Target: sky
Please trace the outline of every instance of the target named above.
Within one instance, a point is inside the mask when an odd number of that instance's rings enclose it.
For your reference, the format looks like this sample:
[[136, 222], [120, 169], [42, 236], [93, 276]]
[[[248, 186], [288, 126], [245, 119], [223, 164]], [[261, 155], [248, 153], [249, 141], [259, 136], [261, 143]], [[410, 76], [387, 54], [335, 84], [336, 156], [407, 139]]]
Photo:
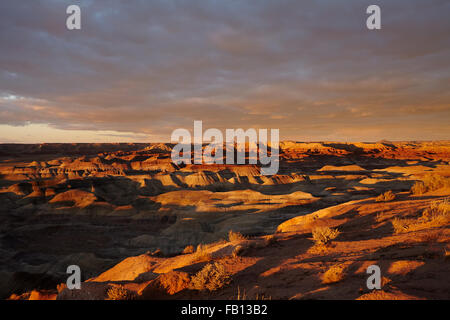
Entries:
[[[107, 0], [1, 0], [0, 5], [0, 143], [85, 142], [169, 142], [172, 131], [178, 128], [193, 130], [194, 120], [202, 120], [204, 129], [253, 128], [279, 129], [282, 140], [318, 141], [450, 140], [450, 0], [350, 0], [346, 1], [324, 0], [313, 1], [287, 0]], [[75, 3], [81, 7], [81, 30], [66, 30], [66, 7]], [[381, 7], [381, 30], [368, 30], [366, 7], [375, 3]]]

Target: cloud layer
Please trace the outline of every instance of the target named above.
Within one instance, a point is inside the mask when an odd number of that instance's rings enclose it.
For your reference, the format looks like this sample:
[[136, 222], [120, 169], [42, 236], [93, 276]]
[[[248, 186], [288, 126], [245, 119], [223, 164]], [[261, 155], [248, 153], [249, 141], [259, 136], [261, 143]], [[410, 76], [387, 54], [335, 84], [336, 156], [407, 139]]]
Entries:
[[[233, 1], [205, 0], [174, 1], [160, 0], [61, 1], [53, 0], [17, 1], [7, 0], [0, 2], [0, 125], [17, 126], [34, 124], [67, 131], [65, 141], [75, 141], [72, 130], [106, 131], [123, 132], [132, 142], [148, 135], [149, 139], [169, 140], [171, 132], [178, 127], [192, 128], [194, 120], [203, 120], [204, 127], [229, 128], [279, 128], [282, 139], [309, 140], [373, 140], [450, 139], [450, 44], [448, 40], [450, 3], [445, 0], [421, 0], [377, 1], [382, 10], [382, 30], [370, 31], [365, 27], [366, 9], [373, 2], [364, 0], [340, 1], [239, 0]], [[78, 3], [82, 11], [82, 31], [67, 31], [65, 25], [67, 5]], [[0, 141], [15, 141], [4, 129]], [[129, 133], [136, 133], [135, 140]]]

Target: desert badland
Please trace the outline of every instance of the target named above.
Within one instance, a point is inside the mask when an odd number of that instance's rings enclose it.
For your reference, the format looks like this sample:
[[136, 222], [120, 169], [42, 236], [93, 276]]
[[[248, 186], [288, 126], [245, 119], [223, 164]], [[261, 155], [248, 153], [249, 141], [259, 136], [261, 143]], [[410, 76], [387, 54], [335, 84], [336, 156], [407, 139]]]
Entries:
[[[262, 176], [258, 165], [176, 165], [170, 160], [171, 144], [142, 143], [128, 144], [0, 144], [1, 298], [20, 299], [358, 299], [448, 299], [450, 274], [449, 246], [450, 142], [307, 143], [284, 141], [280, 143], [280, 171], [274, 176]], [[80, 290], [69, 290], [65, 286], [67, 265], [80, 265], [83, 281]], [[382, 290], [368, 290], [366, 286], [366, 267], [376, 264], [381, 268]]]
[[[186, 320], [189, 316], [219, 319], [232, 307], [267, 309], [266, 319], [283, 319], [280, 312], [289, 311], [297, 318], [309, 316], [300, 300], [321, 300], [312, 306], [312, 315], [327, 318], [354, 315], [361, 318], [383, 309], [347, 301], [330, 308], [322, 300], [441, 300], [450, 301], [450, 0], [311, 1], [293, 0], [147, 0], [143, 1], [41, 0], [0, 0], [0, 300], [14, 308], [15, 318], [22, 309], [35, 315], [75, 316], [72, 311], [80, 311], [80, 317], [96, 317], [72, 302], [63, 312], [54, 312], [58, 302], [32, 303], [15, 300], [133, 300], [128, 303], [100, 302], [99, 318], [103, 319], [107, 309], [117, 316], [118, 305], [125, 307], [124, 319], [138, 315]], [[395, 303], [406, 319], [415, 309]], [[46, 310], [33, 312], [30, 305], [47, 305]], [[249, 314], [236, 311], [232, 319], [243, 319]], [[415, 305], [436, 313], [434, 306]]]

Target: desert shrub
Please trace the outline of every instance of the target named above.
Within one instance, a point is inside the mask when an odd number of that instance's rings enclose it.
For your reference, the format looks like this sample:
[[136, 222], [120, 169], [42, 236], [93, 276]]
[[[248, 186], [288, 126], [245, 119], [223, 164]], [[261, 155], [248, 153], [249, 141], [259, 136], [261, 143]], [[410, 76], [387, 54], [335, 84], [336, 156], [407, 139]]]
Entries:
[[382, 194], [381, 194], [375, 199], [377, 203], [378, 202], [384, 202], [391, 201], [395, 199], [395, 194], [391, 191], [390, 190], [386, 192]]
[[238, 232], [233, 232], [231, 229], [228, 234], [228, 238], [230, 242], [246, 240], [247, 238], [240, 233]]
[[426, 188], [424, 183], [421, 181], [416, 181], [412, 187], [411, 186], [410, 192], [415, 195], [420, 195], [425, 193], [426, 191], [427, 193], [427, 188]]
[[110, 288], [109, 288], [107, 292], [107, 300], [131, 300], [135, 298], [135, 297], [134, 293], [129, 290], [128, 290], [122, 286], [114, 286]]
[[382, 222], [389, 219], [389, 215], [388, 217], [385, 213], [385, 211], [381, 211], [376, 214], [375, 221], [380, 223], [381, 222]]
[[388, 278], [383, 276], [381, 279], [381, 287], [383, 288], [388, 285], [388, 284], [392, 282], [392, 280]]
[[408, 231], [409, 227], [413, 224], [416, 223], [416, 219], [406, 219], [396, 218], [394, 219], [393, 219], [392, 223], [395, 233], [400, 233]]
[[345, 266], [341, 265], [334, 265], [325, 272], [322, 279], [322, 283], [326, 284], [335, 283], [341, 281], [345, 278]]
[[267, 297], [263, 294], [256, 293], [255, 297], [256, 298], [251, 300], [272, 300], [272, 297], [270, 296]]
[[438, 190], [442, 188], [446, 188], [450, 187], [450, 179], [449, 177], [445, 177], [437, 174], [431, 174], [426, 176], [421, 180], [423, 181], [416, 181], [415, 183], [410, 190], [412, 194], [416, 195], [420, 195], [427, 192]]
[[400, 233], [408, 231], [415, 231], [435, 227], [441, 227], [447, 225], [450, 221], [450, 201], [447, 197], [446, 199], [432, 202], [429, 207], [422, 212], [422, 216], [416, 219], [405, 219], [395, 218], [392, 222], [395, 232], [396, 233]]
[[276, 243], [277, 241], [277, 237], [276, 239], [275, 235], [270, 235], [268, 236], [264, 239], [266, 247], [267, 246], [269, 246]]
[[245, 289], [241, 292], [241, 290], [239, 286], [238, 286], [237, 290], [237, 295], [235, 300], [247, 300], [247, 297]]
[[422, 216], [424, 220], [429, 221], [430, 221], [443, 218], [448, 217], [450, 213], [450, 198], [446, 198], [446, 199], [438, 201], [433, 201], [430, 206], [423, 211]]
[[426, 176], [424, 180], [425, 186], [431, 191], [438, 190], [442, 188], [446, 188], [450, 187], [450, 177], [445, 177], [441, 175], [435, 174], [427, 176]]
[[316, 244], [320, 244], [324, 245], [329, 243], [329, 242], [337, 237], [340, 233], [337, 229], [333, 229], [328, 227], [317, 227], [319, 228], [315, 228], [312, 232], [313, 238], [316, 243]]
[[272, 300], [272, 298], [271, 296], [267, 297], [263, 294], [256, 293], [255, 298], [249, 298], [246, 293], [245, 288], [242, 292], [239, 286], [238, 287], [238, 291], [235, 300], [240, 300], [238, 301], [245, 300]]
[[224, 266], [221, 263], [215, 262], [206, 265], [197, 273], [191, 278], [190, 288], [197, 290], [205, 290], [214, 291], [219, 289], [227, 285], [231, 282], [231, 274], [227, 272]]
[[154, 250], [153, 252], [149, 252], [148, 255], [155, 257], [162, 257], [164, 256], [164, 252], [163, 254], [162, 250], [158, 249]]
[[239, 245], [237, 246], [233, 249], [232, 256], [235, 258], [242, 255], [243, 254], [245, 249], [244, 248], [243, 246]]
[[185, 254], [190, 254], [195, 252], [195, 250], [194, 246], [190, 245], [189, 245], [185, 247], [182, 253]]
[[422, 242], [430, 243], [431, 244], [437, 242], [442, 238], [443, 234], [442, 230], [438, 229], [433, 231], [424, 233], [419, 236], [419, 240]]
[[207, 250], [208, 249], [208, 245], [204, 244], [198, 244], [196, 250], [196, 252], [202, 252]]
[[223, 239], [221, 239], [217, 241], [212, 243], [206, 244], [198, 244], [196, 250], [194, 250], [189, 246], [184, 249], [188, 251], [192, 250], [196, 252], [194, 252], [194, 260], [197, 262], [202, 262], [212, 260], [212, 254], [208, 252], [210, 248], [221, 245], [227, 243], [227, 241]]
[[212, 256], [208, 251], [208, 246], [201, 244], [199, 244], [194, 254], [194, 261], [197, 262], [201, 262], [208, 261], [212, 260]]

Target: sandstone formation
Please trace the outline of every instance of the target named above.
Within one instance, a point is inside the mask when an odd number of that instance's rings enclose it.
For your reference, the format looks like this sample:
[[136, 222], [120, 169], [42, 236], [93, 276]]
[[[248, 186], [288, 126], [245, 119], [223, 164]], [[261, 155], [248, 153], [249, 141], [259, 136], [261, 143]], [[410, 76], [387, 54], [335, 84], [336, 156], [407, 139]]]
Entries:
[[[14, 293], [16, 298], [55, 298], [56, 285], [65, 281], [67, 265], [76, 264], [82, 268], [86, 288], [94, 288], [91, 298], [104, 298], [110, 285], [123, 285], [142, 297], [166, 298], [173, 295], [184, 297], [203, 297], [186, 289], [192, 272], [203, 265], [197, 265], [195, 254], [178, 256], [187, 245], [218, 243], [209, 249], [213, 257], [235, 265], [231, 271], [238, 273], [238, 268], [253, 268], [258, 275], [273, 280], [275, 285], [281, 278], [302, 280], [311, 292], [297, 292], [297, 287], [282, 293], [276, 290], [271, 291], [272, 298], [332, 298], [344, 292], [330, 290], [320, 291], [320, 286], [305, 276], [325, 269], [334, 260], [309, 252], [311, 228], [315, 226], [343, 227], [342, 240], [331, 253], [350, 265], [352, 271], [361, 269], [367, 260], [378, 260], [383, 249], [412, 239], [402, 235], [393, 236], [387, 222], [377, 222], [378, 215], [403, 215], [423, 209], [431, 199], [446, 197], [445, 192], [417, 199], [407, 194], [414, 182], [429, 174], [450, 175], [450, 142], [308, 143], [285, 141], [280, 144], [280, 171], [274, 176], [260, 176], [258, 165], [174, 165], [170, 157], [172, 144], [78, 144], [0, 145], [0, 276], [2, 283], [0, 293], [4, 299]], [[260, 265], [255, 257], [239, 258], [240, 263], [230, 262], [232, 253], [238, 245], [246, 247], [265, 258], [279, 249], [259, 247], [265, 236], [276, 232], [280, 237], [279, 242], [286, 252]], [[386, 267], [395, 275], [413, 269], [434, 270], [434, 264], [418, 265], [424, 261], [397, 252], [394, 247], [391, 260], [398, 255], [404, 260], [390, 261]], [[253, 244], [216, 242], [226, 238], [230, 230], [247, 235]], [[391, 204], [376, 203], [373, 198], [389, 189], [401, 196]], [[271, 290], [264, 286], [257, 289], [242, 281], [249, 294]], [[82, 293], [75, 297], [63, 290], [59, 298], [86, 298]], [[449, 234], [445, 231], [437, 247], [445, 246]], [[232, 289], [226, 289], [218, 298], [230, 297]], [[352, 292], [347, 298], [371, 298]], [[404, 296], [422, 296], [408, 289]], [[300, 267], [295, 268], [282, 259], [290, 259]], [[296, 245], [297, 255], [288, 250]], [[351, 249], [359, 253], [351, 257]], [[437, 291], [433, 296], [441, 297]]]

